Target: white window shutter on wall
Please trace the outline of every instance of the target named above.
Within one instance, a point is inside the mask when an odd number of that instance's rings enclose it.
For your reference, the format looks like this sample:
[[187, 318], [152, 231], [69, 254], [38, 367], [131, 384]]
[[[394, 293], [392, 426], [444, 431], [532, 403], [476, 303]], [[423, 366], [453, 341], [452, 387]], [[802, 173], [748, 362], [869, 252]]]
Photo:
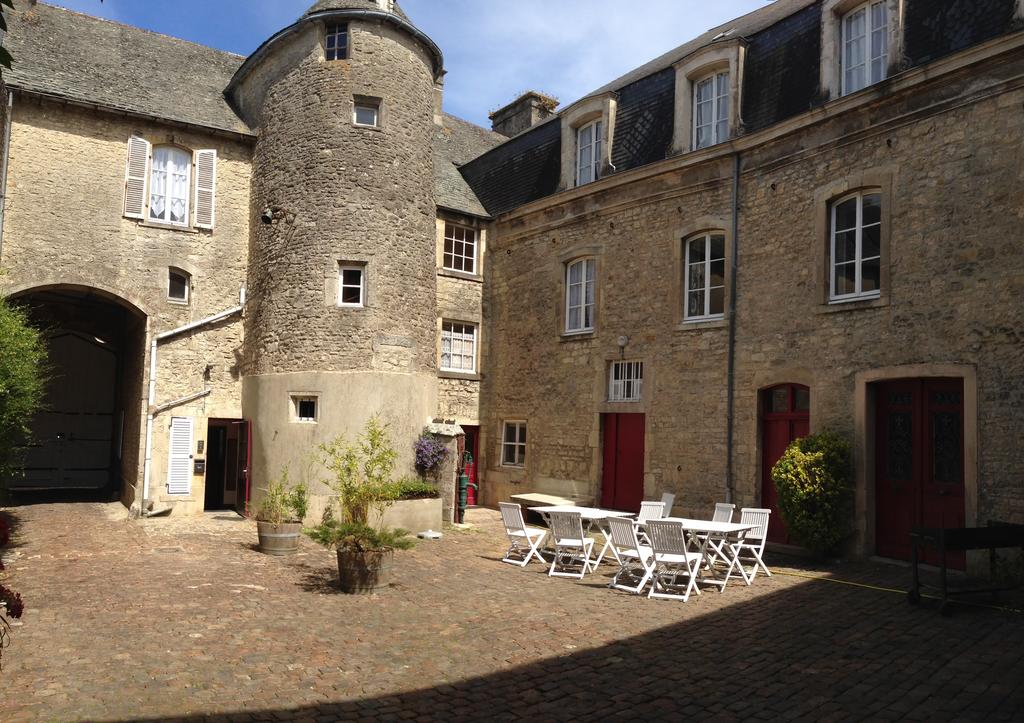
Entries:
[[210, 229], [214, 228], [215, 214], [216, 170], [217, 158], [217, 150], [200, 150], [196, 152], [195, 195], [195, 226], [199, 228]]
[[191, 494], [192, 462], [191, 452], [193, 441], [193, 418], [174, 417], [171, 421], [167, 486], [169, 495], [187, 495]]
[[124, 216], [129, 218], [144, 219], [145, 215], [147, 177], [151, 145], [148, 141], [138, 136], [133, 136], [129, 138], [126, 174], [124, 209]]

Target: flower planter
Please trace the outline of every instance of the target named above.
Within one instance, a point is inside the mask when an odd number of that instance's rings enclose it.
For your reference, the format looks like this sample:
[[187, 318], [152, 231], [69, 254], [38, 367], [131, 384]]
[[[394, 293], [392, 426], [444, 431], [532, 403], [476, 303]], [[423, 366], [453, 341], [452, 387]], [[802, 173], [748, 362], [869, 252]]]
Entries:
[[369, 594], [388, 587], [391, 577], [394, 551], [360, 552], [339, 549], [337, 553], [339, 577], [339, 585], [342, 592], [349, 594]]
[[302, 523], [288, 523], [276, 524], [268, 522], [257, 522], [260, 551], [266, 554], [277, 556], [289, 555], [297, 552], [302, 528]]

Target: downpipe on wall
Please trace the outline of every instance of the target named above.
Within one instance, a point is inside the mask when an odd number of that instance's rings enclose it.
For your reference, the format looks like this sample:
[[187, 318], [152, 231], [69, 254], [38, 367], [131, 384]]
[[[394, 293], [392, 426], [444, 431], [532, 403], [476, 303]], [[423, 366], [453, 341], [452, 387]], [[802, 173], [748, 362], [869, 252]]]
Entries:
[[734, 159], [732, 197], [732, 235], [730, 269], [731, 280], [730, 287], [728, 343], [727, 358], [727, 458], [726, 481], [726, 502], [733, 505], [735, 497], [734, 458], [735, 367], [737, 287], [738, 283], [737, 264], [739, 232], [738, 222], [739, 218], [739, 204], [741, 153], [735, 152]]
[[194, 394], [156, 408], [156, 376], [158, 365], [158, 344], [170, 339], [222, 321], [244, 311], [244, 290], [240, 295], [243, 304], [215, 315], [154, 336], [150, 344], [149, 379], [143, 488], [143, 492], [140, 507], [140, 516], [147, 517], [149, 499], [152, 463], [153, 427], [156, 414], [178, 405], [206, 396], [208, 391]]
[[3, 248], [3, 239], [7, 192], [10, 148], [13, 119], [13, 108], [14, 94], [13, 90], [8, 89], [8, 95], [6, 111], [6, 120], [3, 141], [3, 155], [2, 168], [0, 168], [0, 260], [2, 260]]

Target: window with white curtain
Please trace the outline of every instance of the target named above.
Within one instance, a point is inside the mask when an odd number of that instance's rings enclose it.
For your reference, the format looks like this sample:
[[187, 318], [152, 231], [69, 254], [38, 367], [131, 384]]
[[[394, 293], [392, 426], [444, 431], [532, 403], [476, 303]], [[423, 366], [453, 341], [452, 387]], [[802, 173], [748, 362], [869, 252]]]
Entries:
[[568, 264], [566, 270], [566, 333], [576, 333], [594, 330], [594, 318], [596, 291], [596, 260], [592, 258], [582, 258]]
[[865, 3], [842, 17], [842, 95], [852, 93], [885, 79], [887, 75], [888, 57], [888, 13], [886, 0]]
[[441, 348], [441, 371], [468, 373], [476, 373], [476, 327], [472, 324], [444, 321], [442, 325]]
[[694, 150], [704, 148], [729, 140], [729, 72], [718, 72], [701, 79], [694, 83], [694, 100], [693, 104], [694, 122]]
[[577, 170], [576, 177], [576, 185], [580, 186], [597, 180], [601, 161], [603, 122], [598, 120], [581, 127], [577, 131], [576, 135], [577, 141], [576, 166]]
[[153, 149], [150, 190], [149, 218], [153, 221], [177, 225], [189, 225], [189, 197], [192, 156], [190, 152], [171, 146], [160, 146]]

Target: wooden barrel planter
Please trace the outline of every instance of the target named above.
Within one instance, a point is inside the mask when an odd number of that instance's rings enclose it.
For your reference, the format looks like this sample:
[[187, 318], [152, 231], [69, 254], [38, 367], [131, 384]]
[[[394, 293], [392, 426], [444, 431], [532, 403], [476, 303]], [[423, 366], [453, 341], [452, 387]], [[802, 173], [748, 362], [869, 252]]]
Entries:
[[302, 523], [289, 523], [275, 524], [267, 522], [257, 522], [258, 529], [259, 547], [260, 551], [269, 555], [280, 556], [292, 554], [298, 551], [299, 541], [302, 530]]
[[339, 549], [337, 552], [340, 588], [342, 592], [350, 594], [369, 594], [387, 587], [391, 580], [394, 550], [379, 552], [359, 552]]

